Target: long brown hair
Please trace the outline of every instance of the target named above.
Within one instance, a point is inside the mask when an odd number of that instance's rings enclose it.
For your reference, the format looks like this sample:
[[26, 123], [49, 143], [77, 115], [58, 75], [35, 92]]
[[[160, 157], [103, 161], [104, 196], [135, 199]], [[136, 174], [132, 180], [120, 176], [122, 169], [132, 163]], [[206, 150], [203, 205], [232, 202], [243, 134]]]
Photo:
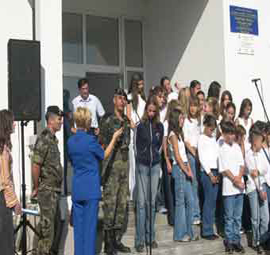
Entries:
[[132, 97], [132, 106], [137, 112], [138, 103], [139, 99], [138, 98], [139, 92], [141, 96], [146, 102], [146, 97], [144, 92], [144, 88], [140, 93], [138, 86], [139, 82], [144, 80], [141, 74], [137, 73], [134, 73], [131, 79], [130, 86], [128, 92], [129, 93], [131, 93]]
[[1, 110], [0, 113], [0, 154], [2, 154], [4, 149], [4, 146], [7, 146], [10, 150], [12, 149], [11, 138], [10, 139], [11, 134], [13, 131], [13, 126], [14, 116], [12, 112], [8, 110]]
[[198, 122], [198, 125], [200, 125], [201, 117], [200, 108], [199, 99], [197, 97], [191, 96], [189, 100], [189, 105], [188, 116], [188, 120], [191, 121], [191, 117], [192, 118], [190, 110], [191, 106], [196, 106], [197, 108], [197, 112], [195, 116], [195, 120], [196, 118]]
[[246, 98], [242, 101], [240, 108], [239, 116], [237, 117], [243, 118], [243, 117], [245, 110], [246, 107], [250, 106], [251, 110], [252, 113], [252, 103], [250, 99]]
[[168, 105], [166, 113], [165, 120], [169, 121], [167, 120], [169, 120], [169, 116], [170, 112], [172, 112], [174, 109], [179, 108], [180, 110], [180, 104], [179, 100], [176, 100], [175, 99], [171, 100], [168, 104]]
[[218, 120], [220, 113], [219, 104], [218, 100], [214, 97], [210, 97], [208, 98], [207, 99], [207, 104], [211, 107], [213, 111], [212, 113], [216, 119], [217, 120]]
[[152, 97], [149, 97], [146, 103], [144, 113], [141, 119], [142, 123], [145, 123], [149, 121], [149, 117], [148, 116], [147, 110], [149, 106], [150, 105], [154, 105], [156, 109], [156, 114], [152, 120], [153, 126], [156, 126], [160, 121], [159, 105], [158, 104], [155, 96], [150, 96]]
[[182, 88], [179, 92], [179, 96], [178, 99], [180, 102], [181, 108], [184, 115], [187, 116], [189, 109], [188, 109], [190, 97], [190, 89], [188, 87], [184, 87], [186, 88]]
[[220, 113], [222, 116], [223, 117], [224, 117], [225, 109], [226, 108], [224, 104], [224, 102], [227, 95], [231, 103], [232, 102], [233, 102], [232, 96], [230, 92], [231, 91], [226, 90], [224, 91], [223, 92], [221, 96], [220, 105]]
[[171, 132], [172, 130], [176, 136], [178, 140], [180, 140], [180, 136], [183, 141], [184, 141], [184, 137], [182, 127], [179, 126], [179, 116], [184, 114], [181, 110], [176, 108], [177, 109], [172, 110], [169, 115], [169, 121], [168, 119], [169, 124], [168, 133], [168, 140]]

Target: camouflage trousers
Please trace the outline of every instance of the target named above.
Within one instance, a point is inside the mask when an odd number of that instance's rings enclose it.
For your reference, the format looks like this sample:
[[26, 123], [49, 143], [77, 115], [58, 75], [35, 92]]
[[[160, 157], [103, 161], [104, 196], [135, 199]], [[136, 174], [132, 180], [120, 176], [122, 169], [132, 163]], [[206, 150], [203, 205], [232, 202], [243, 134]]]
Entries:
[[103, 194], [103, 203], [104, 221], [103, 219], [104, 225], [104, 230], [122, 230], [127, 220], [126, 213], [127, 215], [127, 204], [129, 195], [128, 182], [128, 161], [117, 160], [113, 164], [110, 170], [110, 174], [104, 187]]
[[60, 209], [59, 205], [60, 195], [61, 194], [56, 192], [47, 190], [43, 190], [38, 192], [38, 201], [40, 209], [40, 220], [38, 228], [40, 236], [38, 242], [38, 255], [57, 255], [58, 253], [59, 245], [61, 236], [62, 226]]

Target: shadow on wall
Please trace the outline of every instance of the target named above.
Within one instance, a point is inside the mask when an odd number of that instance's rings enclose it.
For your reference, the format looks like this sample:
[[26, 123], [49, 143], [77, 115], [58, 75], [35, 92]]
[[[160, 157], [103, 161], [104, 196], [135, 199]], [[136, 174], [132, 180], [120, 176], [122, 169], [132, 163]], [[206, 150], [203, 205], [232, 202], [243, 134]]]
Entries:
[[151, 82], [148, 86], [157, 85], [161, 76], [165, 75], [172, 77], [189, 43], [209, 0], [183, 0], [179, 1], [171, 0], [149, 0], [146, 13], [145, 32], [144, 30], [145, 38], [147, 78], [148, 83]]

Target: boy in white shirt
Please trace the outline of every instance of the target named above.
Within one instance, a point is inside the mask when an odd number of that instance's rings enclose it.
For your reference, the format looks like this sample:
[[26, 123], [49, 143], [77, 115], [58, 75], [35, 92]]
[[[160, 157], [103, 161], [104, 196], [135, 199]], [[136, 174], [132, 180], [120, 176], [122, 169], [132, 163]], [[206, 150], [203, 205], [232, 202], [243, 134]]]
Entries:
[[217, 143], [215, 137], [213, 137], [213, 133], [217, 126], [216, 120], [214, 116], [210, 115], [205, 115], [203, 123], [204, 125], [204, 132], [200, 135], [198, 143], [198, 151], [201, 168], [201, 175], [200, 173], [204, 197], [202, 215], [202, 238], [209, 240], [215, 240], [219, 237], [214, 233], [214, 223], [215, 219], [216, 203], [218, 191], [219, 184], [218, 169], [218, 156], [219, 148]]
[[219, 171], [223, 176], [223, 180], [222, 193], [224, 205], [224, 217], [225, 223], [224, 227], [225, 233], [225, 246], [226, 250], [229, 254], [233, 254], [233, 251], [245, 253], [245, 251], [241, 244], [241, 237], [240, 233], [241, 225], [241, 221], [243, 206], [243, 195], [245, 186], [243, 178], [244, 172], [244, 161], [241, 149], [238, 144], [234, 143], [235, 137], [235, 127], [232, 122], [226, 121], [223, 125], [223, 131], [224, 144], [220, 147], [218, 160], [219, 162]]
[[269, 216], [267, 195], [266, 188], [266, 177], [268, 169], [268, 163], [266, 160], [262, 147], [264, 138], [262, 133], [260, 129], [254, 126], [250, 129], [249, 138], [251, 144], [251, 148], [246, 152], [246, 156], [245, 158], [248, 176], [247, 187], [247, 191], [249, 199], [251, 211], [251, 217], [253, 237], [253, 246], [259, 255], [263, 253], [262, 249], [260, 244], [266, 242], [268, 237], [268, 232]]

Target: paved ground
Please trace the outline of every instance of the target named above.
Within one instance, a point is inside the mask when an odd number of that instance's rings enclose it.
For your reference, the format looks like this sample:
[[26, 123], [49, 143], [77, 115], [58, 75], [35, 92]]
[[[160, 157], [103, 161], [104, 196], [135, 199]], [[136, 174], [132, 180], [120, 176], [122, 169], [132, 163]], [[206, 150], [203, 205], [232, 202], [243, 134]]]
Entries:
[[[183, 255], [218, 255], [227, 254], [224, 252], [223, 239], [221, 238], [215, 241], [209, 241], [201, 239], [197, 241], [186, 243], [180, 243], [172, 241], [173, 239], [173, 228], [167, 225], [166, 216], [157, 213], [156, 222], [156, 238], [159, 244], [159, 248], [152, 251], [152, 255], [174, 255], [178, 254]], [[68, 221], [67, 221], [65, 227], [64, 234], [61, 246], [61, 251], [59, 255], [74, 255], [73, 232], [73, 228], [69, 226]], [[130, 247], [134, 247], [134, 236], [135, 232], [134, 223], [134, 216], [133, 212], [129, 212], [129, 221], [127, 231], [123, 238], [123, 242]], [[246, 250], [246, 255], [253, 255], [257, 254], [255, 251], [248, 247], [248, 242], [250, 234], [249, 235], [243, 234], [242, 237], [242, 243]], [[98, 235], [97, 249], [98, 253], [96, 254], [102, 254], [102, 242], [103, 238], [101, 224], [102, 220], [100, 220]], [[28, 230], [28, 249], [31, 250], [33, 246], [34, 240], [32, 231]], [[28, 217], [33, 224], [36, 225], [38, 221], [38, 217]], [[200, 233], [200, 228], [198, 227], [193, 230], [197, 233]], [[132, 254], [136, 254], [135, 250], [132, 248]], [[149, 254], [149, 250], [148, 252], [141, 253], [142, 255]], [[264, 254], [270, 255], [270, 252], [265, 252]], [[102, 211], [100, 214], [100, 219], [102, 219]], [[33, 253], [27, 253], [30, 254], [35, 254]], [[20, 235], [18, 235], [19, 240]]]

